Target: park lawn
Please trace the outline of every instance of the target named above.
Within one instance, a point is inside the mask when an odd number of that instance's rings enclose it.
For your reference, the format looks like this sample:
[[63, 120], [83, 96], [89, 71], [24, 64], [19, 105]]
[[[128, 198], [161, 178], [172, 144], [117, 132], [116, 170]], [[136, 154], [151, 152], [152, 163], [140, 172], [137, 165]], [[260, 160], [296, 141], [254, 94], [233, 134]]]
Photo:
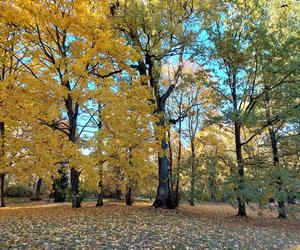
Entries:
[[94, 203], [90, 202], [83, 203], [83, 207], [79, 209], [72, 209], [68, 203], [58, 204], [39, 202], [19, 204], [0, 209], [0, 249], [140, 249], [294, 249], [300, 245], [300, 221], [296, 219], [290, 219], [283, 221], [276, 218], [276, 212], [267, 212], [263, 218], [259, 217], [255, 211], [249, 211], [249, 218], [241, 219], [235, 216], [235, 210], [226, 204], [201, 204], [194, 207], [183, 205], [177, 210], [162, 210], [151, 207], [150, 203], [140, 202], [130, 208], [119, 202], [107, 202], [104, 207], [94, 207]]

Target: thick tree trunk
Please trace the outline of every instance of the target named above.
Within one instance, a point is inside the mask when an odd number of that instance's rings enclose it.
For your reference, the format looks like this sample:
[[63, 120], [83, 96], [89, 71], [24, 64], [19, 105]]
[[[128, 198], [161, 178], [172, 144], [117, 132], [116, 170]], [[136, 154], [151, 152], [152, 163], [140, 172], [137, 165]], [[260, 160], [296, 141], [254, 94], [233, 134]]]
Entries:
[[[149, 76], [149, 82], [154, 94], [153, 99], [156, 105], [155, 113], [161, 115], [161, 119], [158, 123], [158, 126], [165, 126], [165, 108], [166, 102], [175, 87], [175, 84], [171, 84], [166, 92], [162, 96], [160, 93], [160, 84], [159, 82], [161, 70], [161, 61], [156, 61], [154, 65], [153, 57], [146, 53], [145, 59], [145, 63], [143, 62], [139, 63], [139, 67], [138, 70], [141, 75]], [[158, 169], [159, 181], [156, 198], [153, 204], [154, 207], [161, 208], [166, 208], [171, 209], [176, 207], [176, 203], [173, 201], [170, 188], [169, 177], [169, 160], [167, 156], [168, 144], [166, 143], [166, 139], [165, 135], [161, 142], [162, 154], [159, 154], [158, 159]], [[143, 84], [148, 84], [147, 82]]]
[[33, 200], [42, 200], [41, 196], [40, 198], [41, 190], [42, 182], [42, 178], [39, 178], [36, 184], [36, 190], [35, 195], [30, 199]]
[[196, 205], [194, 204], [195, 194], [195, 152], [194, 139], [192, 139], [191, 142], [191, 153], [192, 151], [191, 160], [191, 183], [190, 200], [190, 205], [192, 206]]
[[5, 207], [4, 196], [4, 187], [5, 175], [6, 174], [2, 173], [0, 175], [0, 207]]
[[103, 193], [101, 192], [100, 191], [97, 195], [97, 201], [96, 206], [98, 207], [102, 207], [104, 205], [103, 198]]
[[79, 178], [80, 172], [79, 172], [73, 168], [71, 170], [71, 190], [72, 206], [73, 208], [77, 208], [81, 207], [80, 201], [79, 186]]
[[[154, 202], [153, 206], [159, 208], [175, 208], [172, 203], [171, 200], [170, 194], [169, 177], [169, 161], [167, 155], [163, 155], [158, 157], [159, 165], [159, 173], [158, 171], [159, 179], [159, 184], [157, 190], [157, 194], [156, 199]], [[162, 151], [166, 153], [168, 146], [164, 138], [162, 141]]]
[[285, 202], [283, 201], [278, 201], [279, 212], [279, 216], [278, 217], [283, 219], [287, 219], [287, 217], [285, 209]]
[[40, 198], [41, 190], [42, 182], [42, 178], [39, 178], [37, 182], [36, 193], [36, 198], [38, 199], [42, 199]]
[[171, 142], [171, 137], [170, 128], [168, 131], [168, 138], [169, 154], [169, 173], [170, 185], [170, 189], [172, 193], [174, 191], [173, 170], [173, 154]]
[[134, 202], [132, 191], [132, 189], [133, 188], [129, 187], [126, 193], [126, 205], [128, 206], [132, 206]]
[[[243, 190], [244, 188], [244, 162], [242, 154], [241, 132], [241, 128], [239, 122], [237, 121], [235, 121], [235, 141], [236, 151], [236, 155], [238, 170], [238, 181], [237, 186], [238, 192]], [[244, 197], [241, 197], [239, 194], [237, 198], [238, 204], [238, 216], [245, 217], [246, 217], [246, 207]]]

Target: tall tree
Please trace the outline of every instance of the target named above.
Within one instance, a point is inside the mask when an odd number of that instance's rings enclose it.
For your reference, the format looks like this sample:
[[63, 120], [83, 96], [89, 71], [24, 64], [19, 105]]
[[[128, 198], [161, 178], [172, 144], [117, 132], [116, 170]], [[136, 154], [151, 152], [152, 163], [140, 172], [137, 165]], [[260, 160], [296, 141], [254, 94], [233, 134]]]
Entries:
[[[97, 81], [101, 78], [110, 75], [111, 71], [115, 71], [115, 67], [128, 58], [126, 47], [121, 39], [114, 39], [109, 20], [110, 10], [109, 1], [46, 1], [40, 0], [30, 4], [25, 1], [16, 1], [14, 11], [20, 16], [15, 22], [27, 32], [22, 38], [32, 62], [31, 72], [35, 78], [42, 79], [44, 90], [52, 94], [59, 105], [59, 109], [64, 120], [57, 120], [57, 117], [52, 117], [52, 120], [40, 120], [44, 124], [60, 131], [68, 137], [69, 141], [76, 145], [78, 153], [80, 146], [81, 136], [86, 125], [80, 126], [80, 117], [83, 107], [89, 99], [94, 88], [92, 83]], [[75, 163], [76, 156], [72, 159], [68, 159], [68, 164], [70, 168], [72, 203], [72, 207], [80, 207], [79, 177], [83, 169], [80, 162]], [[66, 123], [65, 130], [60, 127], [60, 123]]]
[[[248, 127], [256, 127], [255, 123], [258, 119], [257, 118], [255, 109], [259, 100], [261, 100], [265, 93], [262, 86], [261, 75], [265, 69], [268, 60], [273, 60], [265, 46], [263, 37], [271, 29], [266, 24], [271, 21], [273, 7], [280, 8], [277, 3], [276, 7], [264, 1], [251, 1], [247, 2], [237, 1], [226, 1], [218, 5], [218, 14], [213, 22], [207, 22], [207, 35], [209, 42], [205, 44], [207, 51], [207, 56], [211, 61], [206, 64], [216, 81], [210, 85], [220, 94], [223, 100], [223, 104], [221, 110], [225, 116], [222, 121], [233, 127], [235, 138], [237, 170], [237, 186], [236, 191], [238, 203], [238, 215], [242, 216], [246, 216], [245, 202], [246, 197], [245, 168], [245, 163], [243, 155], [243, 147], [248, 144], [251, 140], [262, 132], [272, 122], [270, 121], [260, 124], [260, 130], [251, 129], [253, 133], [246, 138], [243, 134], [243, 128]], [[288, 67], [284, 77], [279, 82], [272, 84], [272, 90], [289, 80], [286, 78], [296, 70], [297, 66], [292, 69]], [[277, 48], [282, 48], [280, 44], [277, 44]]]
[[[120, 5], [116, 10], [114, 14], [117, 27], [121, 30], [128, 41], [131, 44], [140, 52], [141, 58], [132, 67], [137, 69], [140, 75], [144, 77], [143, 84], [151, 87], [153, 95], [151, 99], [155, 106], [155, 113], [160, 118], [157, 124], [158, 130], [162, 130], [168, 123], [165, 113], [165, 109], [166, 101], [177, 85], [171, 82], [166, 87], [161, 80], [161, 66], [166, 60], [179, 54], [182, 50], [193, 42], [195, 31], [189, 27], [194, 9], [193, 1], [174, 1], [170, 0], [160, 1], [141, 1], [131, 0], [129, 1], [120, 1]], [[173, 208], [177, 205], [172, 202], [169, 181], [169, 172], [168, 145], [166, 141], [166, 136], [165, 131], [161, 133], [157, 133], [157, 139], [160, 141], [161, 147], [158, 158], [158, 164], [159, 182], [156, 199], [154, 203], [154, 207]]]

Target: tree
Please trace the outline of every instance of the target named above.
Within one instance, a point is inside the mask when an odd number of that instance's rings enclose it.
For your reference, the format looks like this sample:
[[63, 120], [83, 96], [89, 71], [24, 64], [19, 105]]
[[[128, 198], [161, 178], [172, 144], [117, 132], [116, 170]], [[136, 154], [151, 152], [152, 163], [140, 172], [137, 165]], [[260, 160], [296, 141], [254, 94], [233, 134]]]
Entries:
[[153, 134], [153, 124], [155, 121], [153, 114], [153, 108], [146, 97], [152, 97], [147, 86], [141, 85], [139, 81], [133, 79], [130, 82], [120, 79], [116, 82], [116, 86], [108, 92], [103, 92], [107, 98], [101, 98], [103, 107], [101, 109], [101, 128], [96, 136], [94, 151], [93, 154], [96, 160], [101, 167], [101, 177], [103, 178], [105, 164], [106, 168], [105, 172], [109, 172], [113, 178], [109, 181], [109, 186], [125, 191], [128, 205], [132, 205], [133, 201], [132, 194], [142, 189], [143, 183], [153, 172], [153, 164], [151, 160], [155, 151], [156, 145]]
[[[255, 137], [262, 133], [263, 130], [270, 125], [272, 121], [263, 122], [258, 125], [256, 122], [260, 120], [257, 116], [257, 112], [258, 102], [262, 99], [266, 92], [262, 87], [263, 84], [261, 78], [263, 73], [275, 57], [274, 51], [269, 51], [264, 38], [269, 31], [271, 36], [272, 28], [268, 26], [274, 16], [273, 12], [278, 6], [278, 4], [273, 5], [263, 1], [255, 2], [227, 1], [218, 5], [218, 11], [214, 21], [208, 20], [206, 31], [209, 42], [204, 45], [207, 52], [206, 56], [211, 60], [206, 66], [209, 70], [215, 80], [210, 86], [219, 93], [223, 103], [221, 110], [224, 115], [223, 123], [224, 122], [233, 126], [235, 137], [237, 169], [238, 169], [236, 194], [239, 206], [238, 215], [242, 216], [246, 216], [245, 203], [246, 196], [245, 169], [245, 163], [243, 155], [243, 148]], [[272, 85], [271, 89], [275, 89], [280, 85], [287, 82], [289, 76], [295, 72], [297, 66], [294, 68], [287, 67], [283, 77], [276, 83]], [[249, 128], [252, 133], [248, 138], [243, 138], [242, 129]], [[274, 48], [284, 48], [283, 44], [278, 43]], [[261, 127], [258, 129], [250, 129], [256, 127]], [[203, 46], [199, 50], [203, 52]], [[208, 61], [199, 60], [202, 63]], [[280, 29], [284, 30], [281, 25]]]
[[[79, 126], [80, 116], [94, 89], [93, 82], [110, 75], [117, 65], [130, 58], [127, 53], [126, 47], [121, 39], [114, 39], [110, 24], [109, 17], [110, 10], [108, 1], [71, 1], [46, 1], [42, 0], [29, 4], [25, 1], [16, 1], [14, 10], [19, 18], [15, 20], [16, 24], [26, 31], [22, 39], [27, 51], [31, 64], [29, 68], [34, 80], [42, 83], [41, 91], [50, 93], [54, 96], [55, 102], [59, 104], [59, 110], [63, 119], [58, 121], [56, 116], [46, 120], [40, 119], [41, 123], [60, 131], [78, 148], [72, 153], [80, 152], [81, 136], [87, 125]], [[79, 178], [84, 162], [75, 162], [75, 160], [83, 160], [79, 153], [71, 159], [66, 159], [70, 168], [72, 203], [72, 207], [80, 207]], [[65, 129], [60, 128], [61, 122], [66, 123]], [[74, 150], [72, 146], [69, 151]]]
[[[165, 113], [165, 108], [166, 102], [170, 95], [176, 87], [174, 83], [169, 83], [166, 87], [161, 80], [161, 66], [168, 58], [175, 57], [182, 52], [183, 48], [189, 46], [193, 41], [194, 35], [196, 32], [189, 28], [189, 26], [194, 9], [193, 1], [138, 1], [132, 0], [130, 1], [120, 1], [119, 7], [115, 10], [114, 14], [117, 28], [122, 32], [130, 44], [136, 48], [141, 55], [141, 59], [132, 65], [144, 79], [143, 84], [150, 86], [153, 94], [151, 100], [155, 105], [155, 113], [159, 119], [157, 126], [157, 130], [162, 130], [168, 123]], [[158, 158], [158, 164], [159, 182], [156, 199], [154, 203], [154, 207], [173, 208], [177, 205], [171, 199], [171, 195], [169, 183], [169, 160], [167, 156], [168, 149], [168, 145], [166, 141], [165, 131], [157, 133], [157, 140], [160, 140], [161, 148]]]

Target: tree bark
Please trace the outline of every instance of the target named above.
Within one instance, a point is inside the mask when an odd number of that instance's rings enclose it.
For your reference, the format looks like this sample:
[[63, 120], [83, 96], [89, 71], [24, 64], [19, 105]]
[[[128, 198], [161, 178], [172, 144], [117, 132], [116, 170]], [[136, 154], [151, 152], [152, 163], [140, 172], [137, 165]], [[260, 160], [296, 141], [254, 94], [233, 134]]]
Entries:
[[192, 152], [191, 159], [191, 183], [190, 200], [190, 205], [192, 206], [196, 205], [194, 204], [195, 194], [195, 151], [194, 138], [192, 138], [191, 143], [191, 154]]
[[0, 175], [0, 207], [5, 207], [4, 196], [4, 187], [5, 175], [6, 174], [2, 173]]
[[[98, 171], [99, 178], [98, 185], [97, 203], [96, 205], [97, 207], [101, 207], [104, 205], [103, 198], [104, 198], [103, 191], [103, 166], [101, 162], [99, 162]], [[101, 104], [102, 103], [98, 102], [98, 131], [100, 131], [102, 127], [101, 114]], [[101, 151], [100, 145], [98, 141], [98, 153], [102, 152]]]
[[[5, 124], [4, 122], [0, 122], [0, 153], [0, 157], [3, 157], [4, 155], [4, 146], [5, 128]], [[4, 173], [0, 173], [0, 180], [1, 184], [0, 191], [0, 205], [1, 207], [5, 207], [4, 198], [4, 187], [5, 173], [3, 172]]]
[[[157, 194], [156, 199], [154, 202], [153, 206], [159, 208], [175, 208], [171, 203], [170, 195], [169, 176], [169, 162], [168, 157], [164, 154], [160, 156], [158, 156], [159, 170], [158, 174], [159, 176], [159, 184], [157, 190]], [[166, 138], [164, 138], [161, 143], [162, 151], [165, 153], [168, 147], [167, 143], [166, 142]]]
[[180, 176], [180, 172], [181, 156], [182, 146], [181, 137], [181, 133], [182, 127], [181, 120], [179, 120], [178, 138], [178, 148], [177, 163], [176, 180], [176, 185], [175, 196], [177, 207], [178, 205], [180, 200], [179, 193]]
[[114, 193], [114, 199], [121, 200], [122, 200], [122, 193], [120, 189], [118, 188], [117, 188]]
[[[269, 132], [271, 141], [273, 158], [273, 163], [275, 168], [279, 167], [279, 162], [278, 147], [277, 143], [276, 136], [274, 129], [270, 126], [269, 128]], [[285, 201], [283, 198], [282, 200], [278, 200], [278, 206], [279, 218], [281, 218], [286, 219], [287, 217], [285, 207]], [[278, 186], [278, 191], [281, 192], [282, 188], [282, 183], [281, 178], [279, 175], [276, 182]], [[276, 169], [275, 170], [276, 172]]]
[[[277, 171], [276, 167], [277, 169], [280, 165], [279, 158], [278, 146], [277, 143], [276, 134], [275, 130], [271, 122], [271, 109], [270, 104], [269, 89], [267, 85], [265, 87], [265, 104], [267, 121], [270, 125], [268, 127], [271, 144], [273, 159], [273, 164], [275, 168], [275, 171]], [[285, 200], [279, 200], [278, 202], [278, 206], [279, 218], [281, 218], [286, 219], [287, 217], [285, 207]], [[280, 192], [282, 188], [282, 183], [281, 178], [279, 175], [276, 182], [278, 185], [278, 191]]]
[[216, 181], [217, 175], [216, 168], [217, 162], [215, 158], [215, 154], [216, 156], [218, 155], [217, 150], [216, 150], [212, 159], [211, 158], [209, 162], [208, 175], [208, 187], [210, 195], [210, 200], [211, 202], [215, 202], [216, 200], [216, 185], [217, 185]]
[[103, 206], [104, 205], [103, 198], [104, 194], [103, 196], [103, 177], [102, 170], [102, 166], [103, 165], [99, 166], [99, 178], [98, 187], [97, 202], [96, 206], [99, 207]]
[[39, 178], [36, 184], [36, 190], [35, 195], [30, 199], [33, 200], [37, 200], [35, 201], [42, 200], [42, 198], [40, 198], [40, 197], [42, 182], [42, 178]]
[[169, 154], [169, 173], [170, 185], [170, 189], [172, 193], [174, 191], [173, 170], [173, 155], [171, 141], [171, 137], [170, 128], [168, 131], [168, 138]]
[[[146, 53], [145, 58], [145, 63], [140, 63], [138, 70], [141, 75], [149, 76], [149, 82], [154, 94], [152, 101], [155, 103], [156, 107], [155, 113], [161, 116], [160, 120], [157, 125], [160, 126], [165, 126], [165, 104], [171, 93], [175, 87], [175, 85], [171, 84], [166, 92], [162, 96], [160, 93], [159, 81], [161, 69], [161, 62], [154, 63], [153, 57]], [[155, 200], [152, 206], [159, 208], [165, 208], [172, 209], [176, 207], [176, 204], [171, 197], [171, 194], [169, 178], [169, 166], [170, 162], [167, 156], [168, 145], [166, 142], [166, 137], [165, 135], [161, 142], [161, 148], [162, 154], [158, 154], [158, 168], [159, 182], [157, 190], [157, 195]], [[146, 69], [148, 69], [148, 75], [146, 70]]]
[[[239, 192], [240, 191], [244, 189], [244, 162], [242, 153], [241, 134], [241, 129], [240, 125], [238, 121], [235, 121], [235, 138], [236, 152], [236, 156], [238, 168], [238, 182], [237, 186]], [[237, 196], [238, 206], [238, 216], [245, 217], [246, 217], [246, 209], [245, 202], [244, 198], [239, 195]]]
[[130, 187], [128, 187], [128, 189], [126, 193], [126, 205], [128, 206], [132, 206], [134, 202], [134, 201], [132, 193], [132, 188]]
[[[241, 130], [241, 122], [240, 111], [238, 107], [237, 85], [237, 82], [236, 77], [237, 79], [236, 73], [233, 72], [232, 76], [231, 89], [232, 98], [233, 104], [233, 110], [235, 115], [234, 122], [235, 147], [236, 149], [236, 158], [238, 171], [237, 186], [237, 191], [239, 192], [243, 190], [244, 188], [244, 161], [242, 153], [242, 149]], [[241, 193], [237, 195], [238, 207], [238, 216], [245, 217], [246, 217], [246, 209], [244, 197], [241, 197]]]
[[81, 206], [80, 202], [79, 187], [79, 178], [80, 172], [79, 172], [73, 168], [71, 170], [71, 188], [72, 206], [74, 208], [80, 208]]
[[102, 207], [104, 205], [103, 198], [103, 193], [100, 191], [97, 195], [97, 201], [96, 206], [98, 207]]
[[[69, 96], [65, 99], [65, 104], [67, 112], [69, 125], [69, 140], [74, 143], [78, 142], [77, 141], [76, 135], [77, 129], [77, 121], [79, 108], [79, 104], [73, 100], [71, 95], [67, 95]], [[73, 208], [77, 208], [81, 207], [81, 204], [79, 190], [79, 177], [81, 172], [76, 170], [75, 168], [71, 168], [71, 188], [72, 206]], [[66, 87], [70, 88], [70, 83], [68, 82]]]
[[285, 202], [283, 201], [278, 201], [279, 212], [279, 216], [278, 217], [282, 219], [287, 219], [287, 217], [285, 207]]

